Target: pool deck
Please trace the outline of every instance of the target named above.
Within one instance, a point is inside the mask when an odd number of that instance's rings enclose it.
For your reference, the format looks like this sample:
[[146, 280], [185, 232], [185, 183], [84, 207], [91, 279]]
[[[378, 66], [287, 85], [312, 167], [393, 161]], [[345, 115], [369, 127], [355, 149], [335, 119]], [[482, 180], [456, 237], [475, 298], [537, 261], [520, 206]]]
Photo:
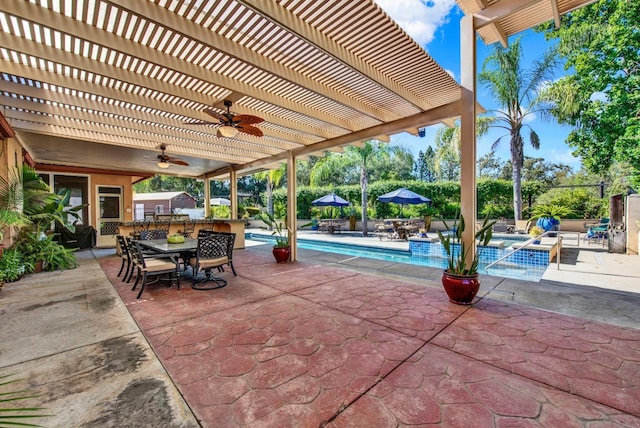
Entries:
[[[640, 256], [630, 256], [625, 254], [609, 253], [606, 247], [598, 243], [587, 243], [582, 240], [582, 236], [574, 232], [563, 234], [563, 245], [561, 250], [560, 265], [555, 259], [551, 264], [542, 277], [542, 283], [550, 284], [555, 283], [588, 286], [634, 293], [640, 293], [640, 283], [634, 280], [640, 277]], [[301, 230], [296, 233], [299, 238], [313, 240], [319, 242], [333, 242], [347, 245], [351, 244], [408, 251], [408, 241], [381, 239], [374, 236], [364, 237], [356, 234], [342, 233], [328, 234], [305, 230]], [[266, 230], [256, 229], [247, 229], [248, 233], [266, 234]], [[551, 245], [556, 242], [556, 238], [543, 238], [543, 244], [547, 243]], [[436, 233], [429, 233], [430, 237], [437, 237]], [[441, 271], [437, 270], [437, 276]]]
[[[18, 373], [40, 397], [28, 403], [45, 406], [50, 417], [37, 421], [44, 426], [157, 427], [384, 427], [436, 425], [454, 427], [560, 426], [640, 426], [640, 274], [638, 257], [609, 254], [595, 246], [563, 251], [560, 271], [538, 283], [482, 275], [482, 287], [473, 307], [449, 304], [440, 285], [440, 269], [371, 260], [318, 251], [300, 250], [298, 263], [274, 264], [269, 245], [251, 245], [233, 254], [237, 277], [225, 271], [229, 286], [218, 290], [196, 291], [183, 282], [181, 289], [149, 286], [141, 298], [117, 277], [120, 261], [111, 249], [79, 252], [80, 268], [71, 271], [36, 274], [6, 285], [0, 293], [0, 321], [3, 325], [0, 365], [3, 372]], [[579, 276], [581, 281], [599, 281], [614, 289], [570, 282]], [[321, 239], [359, 239], [335, 235]]]

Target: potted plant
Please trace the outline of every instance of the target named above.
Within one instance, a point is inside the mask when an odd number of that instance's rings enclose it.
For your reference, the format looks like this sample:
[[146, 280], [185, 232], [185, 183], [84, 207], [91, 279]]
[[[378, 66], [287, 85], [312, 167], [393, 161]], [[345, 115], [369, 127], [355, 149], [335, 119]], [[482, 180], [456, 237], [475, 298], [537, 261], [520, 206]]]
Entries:
[[546, 231], [557, 230], [560, 223], [561, 218], [572, 214], [572, 210], [564, 206], [556, 204], [541, 204], [534, 206], [532, 212], [533, 218], [537, 219], [536, 225]]
[[350, 207], [349, 220], [349, 227], [350, 231], [355, 231], [356, 229], [357, 215], [357, 210], [352, 206]]
[[[529, 231], [529, 235], [531, 238], [535, 238], [544, 233], [546, 233], [544, 229], [538, 226], [533, 226]], [[535, 244], [540, 244], [541, 240], [537, 239], [532, 242]]]
[[25, 274], [27, 269], [34, 267], [23, 260], [23, 256], [20, 251], [12, 247], [5, 251], [3, 256], [0, 260], [0, 288], [3, 283], [13, 282], [19, 280]]
[[37, 234], [28, 228], [23, 228], [20, 232], [14, 246], [22, 255], [22, 260], [26, 265], [25, 273], [40, 272], [44, 270], [51, 271], [69, 269], [77, 267], [77, 262], [73, 249], [68, 249], [55, 241], [57, 234], [46, 235], [39, 233]]
[[290, 230], [284, 226], [283, 221], [277, 221], [272, 213], [264, 212], [261, 216], [261, 220], [272, 230], [272, 234], [275, 238], [276, 242], [273, 248], [273, 253], [274, 257], [278, 263], [285, 263], [289, 261], [290, 255], [290, 247], [289, 240]]
[[[471, 245], [462, 243], [462, 235], [465, 229], [464, 217], [460, 215], [459, 220], [455, 220], [450, 233], [445, 234], [440, 231], [437, 232], [447, 257], [447, 267], [443, 272], [442, 283], [451, 303], [466, 305], [471, 304], [479, 289], [478, 269], [481, 253], [492, 238], [492, 227], [496, 223], [485, 218], [480, 228], [475, 232], [475, 237], [478, 247], [468, 266], [466, 262], [467, 256], [471, 250]], [[447, 230], [449, 227], [445, 220], [441, 220]]]

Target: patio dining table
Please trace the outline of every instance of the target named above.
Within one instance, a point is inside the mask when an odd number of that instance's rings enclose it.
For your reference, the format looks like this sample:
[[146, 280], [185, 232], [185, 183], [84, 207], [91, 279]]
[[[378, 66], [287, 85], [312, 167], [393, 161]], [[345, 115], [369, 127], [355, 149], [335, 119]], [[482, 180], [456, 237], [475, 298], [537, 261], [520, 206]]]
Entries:
[[183, 261], [183, 272], [186, 271], [189, 259], [196, 253], [198, 245], [198, 240], [194, 238], [185, 238], [184, 243], [170, 243], [165, 239], [143, 240], [138, 241], [141, 246], [156, 253], [165, 255], [172, 254], [179, 254], [179, 256]]
[[198, 240], [194, 238], [185, 238], [184, 243], [170, 243], [165, 239], [143, 240], [139, 240], [140, 245], [148, 249], [162, 254], [181, 253], [193, 253], [197, 250]]

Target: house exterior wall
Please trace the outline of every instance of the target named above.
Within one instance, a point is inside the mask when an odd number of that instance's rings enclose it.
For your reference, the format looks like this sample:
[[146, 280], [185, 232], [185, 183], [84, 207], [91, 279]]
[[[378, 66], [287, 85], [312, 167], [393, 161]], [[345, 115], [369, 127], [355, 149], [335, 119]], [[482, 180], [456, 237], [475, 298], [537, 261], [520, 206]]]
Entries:
[[90, 202], [90, 207], [94, 207], [91, 211], [91, 225], [97, 228], [95, 223], [98, 216], [98, 209], [99, 209], [96, 198], [96, 192], [97, 186], [117, 186], [123, 188], [123, 221], [133, 221], [133, 196], [131, 180], [130, 176], [99, 174], [90, 174], [90, 184], [89, 188]]

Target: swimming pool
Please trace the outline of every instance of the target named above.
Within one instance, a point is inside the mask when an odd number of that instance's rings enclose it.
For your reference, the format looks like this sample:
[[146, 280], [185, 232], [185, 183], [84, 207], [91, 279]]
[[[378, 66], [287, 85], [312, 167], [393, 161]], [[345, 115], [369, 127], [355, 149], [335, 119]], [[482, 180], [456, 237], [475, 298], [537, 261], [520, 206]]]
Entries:
[[[443, 269], [447, 267], [446, 258], [432, 255], [427, 256], [414, 254], [408, 251], [393, 249], [385, 249], [353, 244], [345, 244], [326, 241], [320, 241], [298, 238], [298, 248], [341, 254], [353, 257], [361, 257], [393, 262], [409, 264]], [[490, 268], [490, 274], [496, 276], [533, 281], [539, 281], [547, 266], [521, 266], [511, 263], [501, 263]], [[254, 233], [246, 233], [244, 239], [274, 244], [275, 240], [272, 236]], [[484, 267], [492, 261], [481, 261], [479, 268], [479, 273], [488, 274]]]

